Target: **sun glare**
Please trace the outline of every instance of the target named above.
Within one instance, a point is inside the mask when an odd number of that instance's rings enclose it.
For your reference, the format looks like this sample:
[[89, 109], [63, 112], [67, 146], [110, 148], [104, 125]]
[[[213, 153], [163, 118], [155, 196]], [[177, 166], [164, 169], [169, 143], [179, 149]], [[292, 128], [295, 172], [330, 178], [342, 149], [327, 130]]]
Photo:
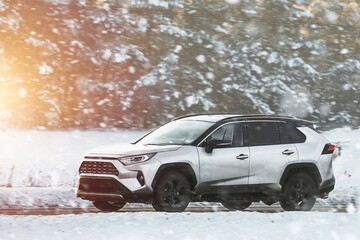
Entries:
[[10, 123], [15, 123], [16, 121], [14, 113], [18, 113], [17, 115], [21, 115], [20, 113], [24, 110], [24, 106], [28, 105], [30, 108], [31, 101], [27, 100], [28, 91], [22, 80], [12, 75], [10, 71], [6, 72], [1, 72], [0, 75], [0, 126], [9, 126]]

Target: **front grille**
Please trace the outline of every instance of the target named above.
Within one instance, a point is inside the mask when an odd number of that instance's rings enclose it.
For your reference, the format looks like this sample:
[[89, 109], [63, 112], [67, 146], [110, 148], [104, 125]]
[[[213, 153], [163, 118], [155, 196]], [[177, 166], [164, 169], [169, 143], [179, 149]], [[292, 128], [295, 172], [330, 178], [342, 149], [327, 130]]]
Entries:
[[119, 174], [118, 170], [116, 168], [113, 164], [109, 162], [91, 161], [86, 161], [81, 164], [79, 171], [80, 174], [84, 173], [91, 174], [105, 174], [114, 175], [118, 176]]

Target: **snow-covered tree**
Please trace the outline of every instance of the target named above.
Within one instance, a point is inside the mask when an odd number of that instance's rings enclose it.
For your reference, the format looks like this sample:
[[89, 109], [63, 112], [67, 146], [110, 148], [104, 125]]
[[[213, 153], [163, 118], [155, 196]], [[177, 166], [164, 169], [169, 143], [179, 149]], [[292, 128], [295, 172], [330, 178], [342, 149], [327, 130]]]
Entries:
[[292, 0], [275, 1], [253, 0], [232, 1], [138, 0], [114, 0], [94, 1], [72, 0], [67, 1], [47, 0], [25, 1], [0, 0], [0, 125], [16, 127], [40, 127], [52, 129], [134, 127], [149, 128], [165, 122], [178, 115], [195, 112], [223, 112], [285, 114], [313, 120], [327, 127], [346, 125], [358, 126], [360, 115], [358, 107], [360, 77], [360, 27], [360, 6], [356, 0], [335, 0], [329, 1], [307, 0], [302, 1]]

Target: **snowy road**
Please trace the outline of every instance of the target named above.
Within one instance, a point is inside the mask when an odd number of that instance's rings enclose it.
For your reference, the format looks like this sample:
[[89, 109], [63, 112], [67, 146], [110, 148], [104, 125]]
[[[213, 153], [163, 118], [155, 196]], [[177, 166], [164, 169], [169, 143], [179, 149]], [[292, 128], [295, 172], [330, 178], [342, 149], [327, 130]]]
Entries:
[[[87, 208], [80, 208], [58, 207], [51, 207], [49, 208], [6, 208], [0, 209], [0, 215], [56, 215], [75, 214], [96, 213], [100, 213], [100, 211], [93, 207]], [[188, 207], [185, 212], [195, 213], [218, 212], [230, 212], [229, 210], [223, 207], [216, 206], [210, 207]], [[276, 213], [283, 212], [282, 207], [274, 205], [272, 206], [258, 206], [252, 206], [244, 211], [247, 212], [253, 212], [272, 213]], [[324, 206], [315, 206], [312, 210], [312, 212], [337, 212], [341, 213], [348, 212], [348, 207], [339, 205], [340, 206], [334, 206], [326, 205]], [[139, 207], [126, 207], [118, 211], [124, 213], [127, 212], [155, 212], [155, 210], [149, 205], [145, 206]]]
[[134, 212], [119, 212], [117, 213], [90, 213], [74, 215], [42, 216], [0, 216], [0, 239], [36, 239], [40, 240], [57, 239], [80, 239], [93, 240], [110, 239], [153, 240], [169, 239], [173, 240], [194, 239], [209, 240], [222, 239], [265, 239], [269, 240], [276, 239], [304, 239], [329, 240], [333, 239], [352, 240], [360, 240], [360, 213], [302, 212], [288, 212], [272, 213], [250, 212], [228, 212], [194, 213], [190, 212], [178, 213]]

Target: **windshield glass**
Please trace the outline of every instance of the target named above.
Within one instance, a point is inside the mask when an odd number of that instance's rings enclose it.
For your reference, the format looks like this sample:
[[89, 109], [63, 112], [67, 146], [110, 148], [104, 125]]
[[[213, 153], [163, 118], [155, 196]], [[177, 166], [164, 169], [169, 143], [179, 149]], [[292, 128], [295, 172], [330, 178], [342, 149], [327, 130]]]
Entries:
[[182, 120], [180, 121], [174, 121], [167, 124], [157, 129], [137, 142], [137, 144], [141, 144], [145, 145], [150, 144], [160, 145], [177, 144], [183, 145], [184, 144], [190, 144], [194, 141], [208, 128], [214, 124], [210, 122], [200, 121], [194, 121]]

